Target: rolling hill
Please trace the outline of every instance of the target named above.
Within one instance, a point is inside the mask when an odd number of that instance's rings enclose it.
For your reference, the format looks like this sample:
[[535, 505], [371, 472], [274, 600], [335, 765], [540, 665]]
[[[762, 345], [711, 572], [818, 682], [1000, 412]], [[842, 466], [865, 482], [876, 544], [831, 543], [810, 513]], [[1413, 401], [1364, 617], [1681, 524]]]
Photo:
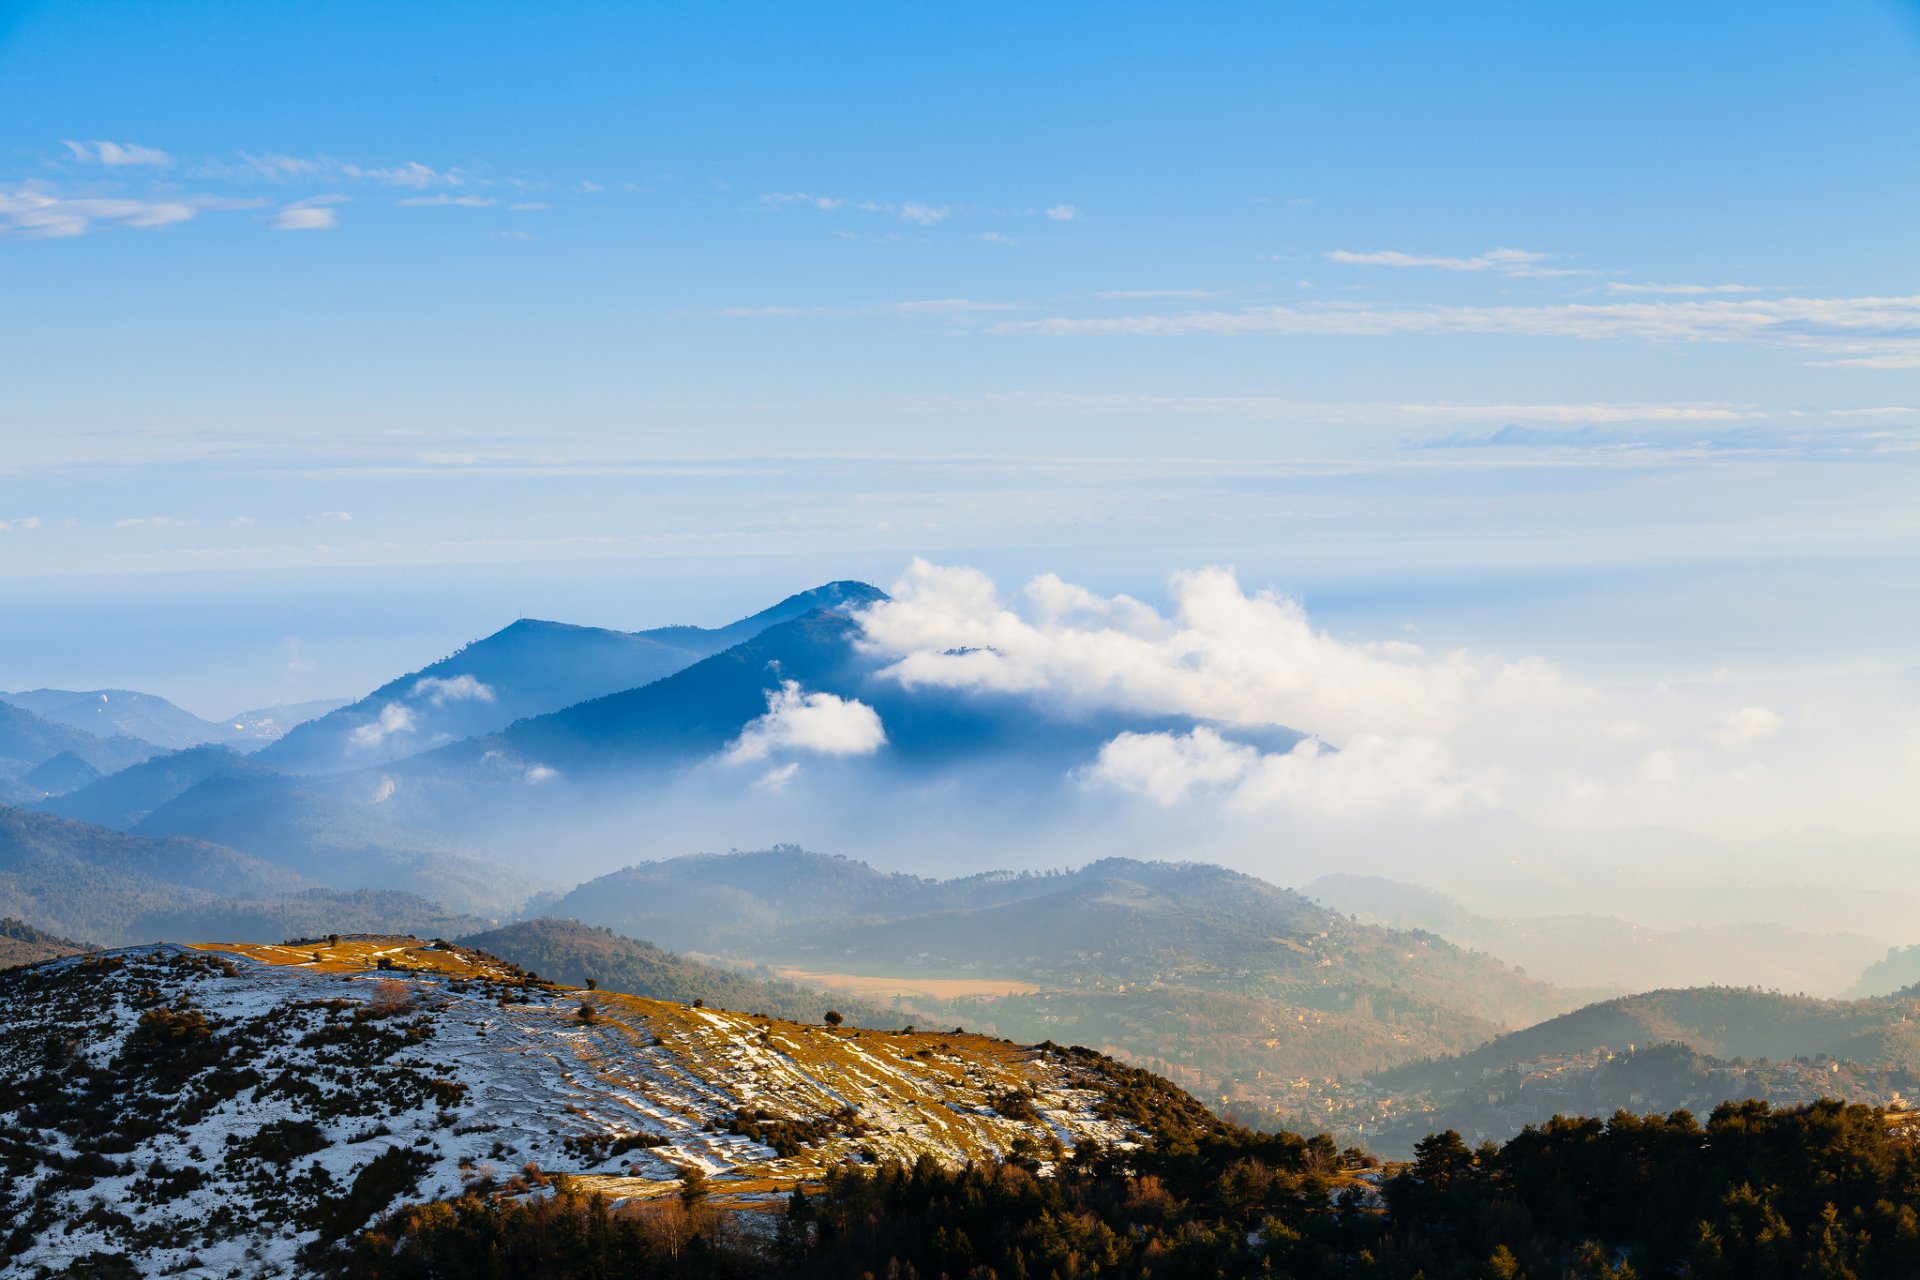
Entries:
[[77, 942], [37, 928], [13, 918], [0, 917], [0, 969], [11, 968], [84, 952], [91, 949], [87, 944]]
[[519, 922], [457, 938], [460, 945], [493, 954], [542, 976], [575, 987], [594, 981], [601, 987], [653, 999], [689, 1004], [699, 1001], [712, 1008], [753, 1011], [797, 1021], [813, 1021], [831, 1006], [851, 1024], [878, 1029], [897, 1027], [908, 1020], [896, 1009], [824, 994], [819, 989], [692, 960], [604, 929], [551, 917]]
[[[432, 898], [453, 910], [491, 919], [513, 913], [541, 888], [540, 882], [483, 855], [468, 844], [424, 832], [375, 799], [377, 783], [355, 776], [332, 779], [305, 779], [279, 774], [254, 756], [243, 756], [225, 747], [201, 747], [158, 756], [35, 806], [49, 813], [149, 837], [182, 836], [238, 849], [297, 873], [310, 883], [341, 890], [392, 889]], [[233, 889], [232, 896], [251, 897], [244, 889]]]
[[884, 873], [859, 862], [788, 848], [755, 853], [697, 856], [635, 866], [590, 882], [555, 902], [548, 911], [683, 949], [765, 964], [798, 981], [864, 990], [883, 977], [906, 989], [923, 979], [966, 980], [980, 995], [916, 995], [909, 1003], [926, 1018], [984, 1027], [1016, 1037], [1088, 1043], [1166, 1073], [1211, 1100], [1272, 1102], [1282, 1082], [1353, 1075], [1474, 1047], [1501, 1033], [1565, 1011], [1576, 1001], [1491, 959], [1426, 936], [1357, 924], [1290, 891], [1218, 867], [1107, 859], [1066, 874], [989, 874], [944, 881]]
[[313, 930], [416, 928], [445, 933], [475, 928], [483, 922], [411, 895], [375, 890], [339, 894], [281, 866], [232, 849], [189, 838], [138, 836], [21, 809], [0, 806], [0, 913], [47, 932], [117, 945], [172, 936], [219, 936], [269, 940]]
[[1679, 1043], [1699, 1053], [1722, 1059], [1785, 1059], [1825, 1057], [1839, 1061], [1920, 1072], [1920, 991], [1909, 990], [1883, 997], [1852, 1001], [1819, 999], [1748, 988], [1713, 987], [1653, 991], [1591, 1005], [1498, 1038], [1471, 1052], [1428, 1064], [1417, 1064], [1385, 1077], [1389, 1083], [1406, 1085], [1471, 1076], [1483, 1070], [1505, 1070], [1515, 1063], [1665, 1043]]

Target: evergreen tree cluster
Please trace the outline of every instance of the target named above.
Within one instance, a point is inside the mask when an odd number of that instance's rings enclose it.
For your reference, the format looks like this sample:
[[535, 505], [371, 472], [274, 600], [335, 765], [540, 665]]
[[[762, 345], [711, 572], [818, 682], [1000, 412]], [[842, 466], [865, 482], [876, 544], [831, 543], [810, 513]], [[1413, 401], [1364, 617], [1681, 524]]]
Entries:
[[[772, 1234], [744, 1230], [706, 1197], [618, 1206], [568, 1190], [531, 1200], [466, 1198], [399, 1210], [357, 1240], [346, 1269], [359, 1280], [414, 1280], [453, 1275], [556, 1279], [623, 1274], [673, 1277], [1012, 1280], [1274, 1276], [1376, 1280], [1617, 1280], [1687, 1276], [1707, 1280], [1893, 1280], [1920, 1275], [1920, 1170], [1910, 1138], [1873, 1109], [1827, 1101], [1783, 1110], [1758, 1101], [1718, 1107], [1704, 1125], [1688, 1114], [1556, 1120], [1499, 1146], [1468, 1147], [1452, 1130], [1423, 1140], [1414, 1163], [1382, 1178], [1368, 1159], [1323, 1137], [1255, 1133], [1235, 1126], [1184, 1127], [1140, 1150], [1085, 1148], [1045, 1177], [1020, 1160], [947, 1169], [934, 1162], [836, 1170], [813, 1196], [795, 1191]], [[1356, 1177], [1378, 1178], [1379, 1195]]]

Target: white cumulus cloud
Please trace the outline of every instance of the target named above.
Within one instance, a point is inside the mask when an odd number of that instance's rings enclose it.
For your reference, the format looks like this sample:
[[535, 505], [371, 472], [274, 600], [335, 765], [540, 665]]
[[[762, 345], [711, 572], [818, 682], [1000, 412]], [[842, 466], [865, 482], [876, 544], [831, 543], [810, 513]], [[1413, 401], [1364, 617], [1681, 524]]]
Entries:
[[1283, 752], [1268, 752], [1230, 741], [1212, 729], [1200, 726], [1189, 733], [1123, 733], [1104, 745], [1095, 763], [1083, 775], [1087, 781], [1141, 794], [1165, 806], [1199, 795], [1243, 809], [1281, 805], [1324, 814], [1369, 814], [1389, 809], [1436, 815], [1489, 806], [1498, 798], [1489, 772], [1463, 770], [1439, 741], [1424, 737], [1393, 739], [1364, 734], [1337, 752], [1310, 738]]
[[390, 702], [384, 706], [375, 720], [356, 727], [349, 735], [350, 743], [356, 747], [369, 748], [377, 746], [387, 738], [395, 734], [411, 732], [417, 726], [413, 710], [400, 703]]
[[469, 673], [448, 678], [436, 677], [422, 677], [411, 687], [410, 696], [417, 700], [425, 700], [437, 708], [451, 702], [470, 701], [493, 703], [497, 699], [494, 689]]
[[1481, 713], [1533, 705], [1545, 711], [1585, 696], [1540, 659], [1504, 663], [1457, 652], [1433, 654], [1402, 641], [1349, 641], [1315, 628], [1297, 602], [1270, 592], [1246, 593], [1229, 569], [1215, 568], [1177, 574], [1169, 585], [1174, 607], [1169, 617], [1128, 596], [1100, 597], [1048, 573], [1026, 587], [1024, 614], [1003, 603], [992, 580], [974, 569], [938, 567], [917, 559], [887, 600], [861, 614], [864, 644], [891, 660], [886, 674], [904, 684], [1032, 694], [1074, 706], [1104, 706], [1250, 725], [1287, 725], [1338, 739], [1358, 734], [1448, 733]]
[[887, 740], [878, 712], [864, 703], [825, 692], [804, 692], [797, 682], [789, 680], [767, 694], [768, 712], [748, 723], [723, 756], [731, 764], [765, 759], [777, 753], [804, 752], [842, 756], [869, 755], [879, 750]]

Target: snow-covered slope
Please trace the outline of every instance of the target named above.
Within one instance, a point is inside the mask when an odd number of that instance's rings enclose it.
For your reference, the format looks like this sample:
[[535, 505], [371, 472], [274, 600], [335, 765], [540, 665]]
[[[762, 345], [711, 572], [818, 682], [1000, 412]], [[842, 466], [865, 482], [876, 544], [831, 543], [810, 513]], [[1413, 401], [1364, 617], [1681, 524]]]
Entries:
[[361, 939], [294, 947], [142, 948], [60, 960], [0, 975], [0, 1224], [0, 1273], [29, 1275], [122, 1257], [142, 1274], [308, 1274], [330, 1247], [394, 1204], [494, 1185], [532, 1195], [559, 1173], [616, 1197], [670, 1193], [687, 1168], [705, 1170], [718, 1197], [750, 1201], [817, 1178], [837, 1163], [931, 1157], [947, 1163], [1023, 1150], [1045, 1159], [1088, 1139], [1125, 1144], [1141, 1135], [1114, 1115], [1114, 1065], [1083, 1051], [1028, 1049], [970, 1034], [851, 1031], [544, 984], [491, 957], [409, 939]]

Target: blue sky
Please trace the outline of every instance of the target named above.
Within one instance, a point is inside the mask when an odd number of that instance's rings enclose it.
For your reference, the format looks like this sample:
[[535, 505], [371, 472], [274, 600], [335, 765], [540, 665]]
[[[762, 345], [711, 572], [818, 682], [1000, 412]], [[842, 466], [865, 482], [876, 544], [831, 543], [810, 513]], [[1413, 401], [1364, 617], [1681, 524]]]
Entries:
[[214, 714], [283, 697], [356, 693], [527, 611], [619, 626], [728, 618], [829, 576], [891, 581], [913, 556], [980, 566], [1010, 585], [1042, 571], [1153, 599], [1180, 568], [1232, 563], [1244, 582], [1297, 596], [1335, 632], [1548, 656], [1600, 681], [1806, 680], [1871, 670], [1881, 703], [1916, 706], [1908, 639], [1920, 617], [1915, 445], [1920, 442], [1920, 7], [1910, 3], [1619, 5], [1407, 4], [963, 6], [9, 3], [0, 12], [0, 579], [22, 618], [0, 641], [0, 685], [140, 683]]

